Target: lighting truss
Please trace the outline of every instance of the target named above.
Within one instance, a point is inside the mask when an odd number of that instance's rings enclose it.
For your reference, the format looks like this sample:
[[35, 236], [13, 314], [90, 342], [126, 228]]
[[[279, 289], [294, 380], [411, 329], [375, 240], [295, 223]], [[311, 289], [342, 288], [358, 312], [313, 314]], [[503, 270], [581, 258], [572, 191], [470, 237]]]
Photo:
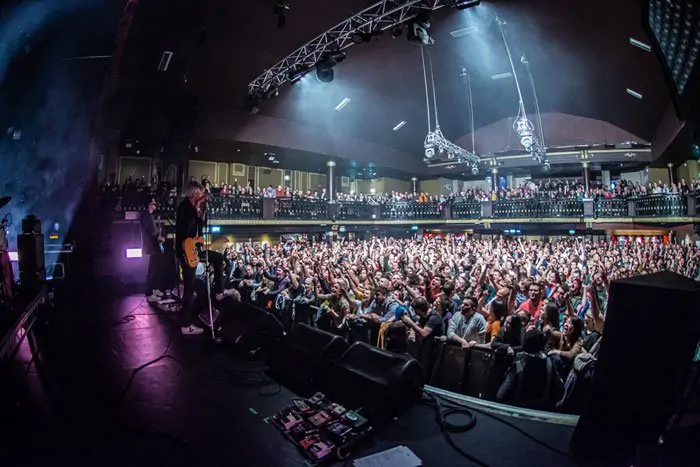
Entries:
[[430, 165], [435, 159], [435, 155], [445, 155], [450, 164], [467, 164], [473, 168], [477, 168], [481, 160], [479, 156], [453, 143], [444, 137], [439, 126], [432, 131], [428, 132], [424, 142], [425, 156], [424, 161]]
[[411, 20], [423, 12], [427, 12], [454, 5], [454, 0], [383, 0], [352, 16], [308, 42], [265, 71], [248, 85], [249, 94], [264, 93], [272, 90], [293, 79], [295, 75], [306, 72], [319, 62], [324, 53], [345, 50], [357, 42], [377, 35], [381, 32], [395, 27]]

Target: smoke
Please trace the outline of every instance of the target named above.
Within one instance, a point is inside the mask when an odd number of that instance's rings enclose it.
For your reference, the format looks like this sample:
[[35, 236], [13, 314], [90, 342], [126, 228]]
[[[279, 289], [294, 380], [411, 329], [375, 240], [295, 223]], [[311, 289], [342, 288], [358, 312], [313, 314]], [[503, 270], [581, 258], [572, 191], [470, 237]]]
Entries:
[[[12, 196], [11, 204], [0, 210], [0, 216], [10, 213], [14, 221], [7, 234], [11, 250], [16, 249], [16, 237], [20, 230], [21, 221], [27, 214], [35, 214], [42, 220], [45, 235], [54, 231], [54, 224], [58, 223], [61, 238], [67, 232], [84, 189], [90, 181], [92, 165], [89, 155], [91, 129], [96, 97], [91, 95], [87, 80], [104, 77], [104, 63], [101, 73], [95, 73], [95, 66], [76, 65], [58, 60], [65, 51], [65, 43], [60, 38], [70, 34], [70, 28], [55, 28], [44, 42], [48, 42], [48, 46], [36, 51], [32, 49], [36, 38], [60, 22], [88, 5], [86, 0], [36, 0], [19, 4], [0, 26], [0, 90], [7, 101], [0, 111], [7, 110], [7, 115], [0, 115], [0, 121], [6, 124], [8, 128], [0, 128], [0, 196]], [[19, 56], [20, 61], [31, 63], [31, 67], [12, 67]], [[46, 263], [56, 261], [47, 254]]]

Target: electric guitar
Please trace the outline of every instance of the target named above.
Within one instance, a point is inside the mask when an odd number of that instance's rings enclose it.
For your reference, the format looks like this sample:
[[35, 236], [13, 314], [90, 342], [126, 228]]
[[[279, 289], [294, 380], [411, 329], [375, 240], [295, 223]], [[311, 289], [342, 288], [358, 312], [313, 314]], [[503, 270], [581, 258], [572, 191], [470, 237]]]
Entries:
[[185, 263], [192, 268], [196, 268], [200, 261], [199, 256], [200, 250], [200, 246], [204, 244], [204, 239], [200, 236], [201, 237], [190, 238], [186, 238], [182, 243], [183, 250]]

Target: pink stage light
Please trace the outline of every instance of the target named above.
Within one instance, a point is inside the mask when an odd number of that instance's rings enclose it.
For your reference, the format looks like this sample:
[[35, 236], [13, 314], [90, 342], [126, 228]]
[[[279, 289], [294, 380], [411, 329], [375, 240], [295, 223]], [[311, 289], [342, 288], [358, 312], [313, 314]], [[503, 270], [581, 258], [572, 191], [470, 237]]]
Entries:
[[126, 251], [126, 258], [141, 258], [142, 256], [142, 249], [140, 248], [127, 248]]
[[14, 252], [10, 251], [11, 252], [8, 252], [9, 257], [11, 261], [16, 262], [18, 261], [18, 252]]

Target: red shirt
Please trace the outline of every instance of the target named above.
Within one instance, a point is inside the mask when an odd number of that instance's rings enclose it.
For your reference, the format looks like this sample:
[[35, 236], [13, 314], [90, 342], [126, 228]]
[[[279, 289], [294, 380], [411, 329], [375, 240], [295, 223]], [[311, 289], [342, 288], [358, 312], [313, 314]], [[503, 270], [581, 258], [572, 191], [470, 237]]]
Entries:
[[541, 311], [543, 302], [540, 300], [536, 307], [532, 304], [530, 299], [523, 302], [519, 308], [519, 310], [523, 310], [529, 312], [533, 320], [538, 319]]

